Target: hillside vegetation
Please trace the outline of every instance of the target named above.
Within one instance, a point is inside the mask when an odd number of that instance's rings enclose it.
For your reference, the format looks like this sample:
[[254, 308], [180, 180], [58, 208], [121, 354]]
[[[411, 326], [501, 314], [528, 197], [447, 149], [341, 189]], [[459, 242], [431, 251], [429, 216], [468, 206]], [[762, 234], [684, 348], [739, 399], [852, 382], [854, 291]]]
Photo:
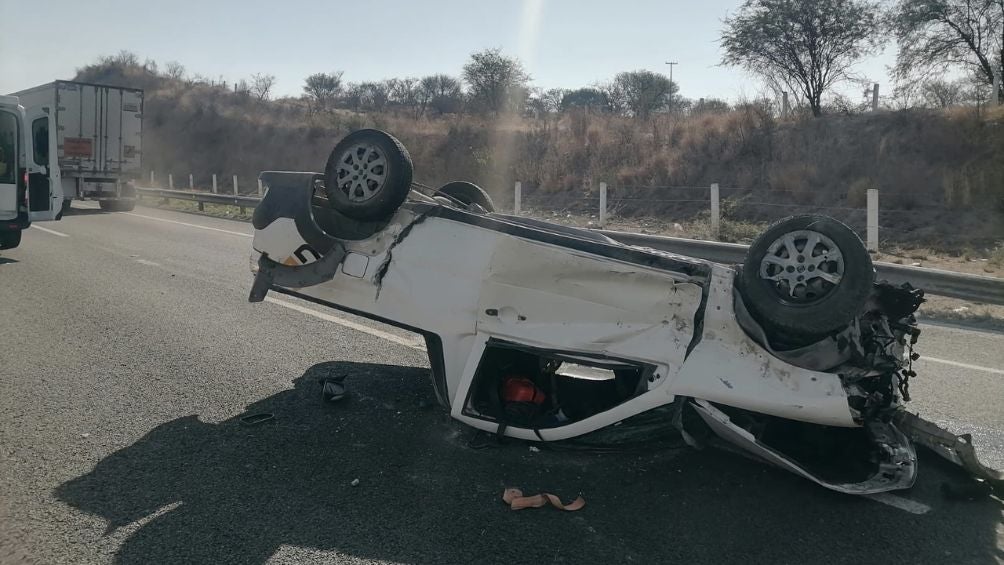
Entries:
[[930, 245], [995, 247], [1004, 235], [1004, 113], [969, 107], [831, 114], [817, 119], [798, 117], [782, 119], [769, 101], [755, 100], [724, 108], [695, 105], [686, 113], [656, 113], [644, 119], [582, 109], [526, 115], [446, 114], [417, 116], [406, 109], [389, 106], [377, 113], [336, 108], [318, 112], [302, 99], [259, 100], [244, 91], [158, 74], [141, 65], [107, 61], [80, 69], [77, 80], [145, 88], [144, 166], [161, 176], [195, 174], [197, 184], [208, 185], [210, 174], [239, 175], [248, 190], [260, 170], [321, 170], [331, 147], [342, 135], [365, 126], [385, 129], [400, 138], [412, 153], [418, 182], [434, 185], [457, 179], [471, 180], [487, 188], [502, 206], [510, 204], [513, 181], [524, 184], [525, 200], [545, 206], [585, 209], [597, 194], [599, 181], [608, 183], [619, 214], [660, 216], [683, 220], [704, 212], [707, 193], [695, 188], [716, 182], [729, 189], [721, 193], [732, 200], [723, 208], [736, 219], [767, 220], [803, 210], [828, 210], [854, 224], [864, 220], [865, 196], [868, 187], [881, 190], [883, 236], [891, 240]]

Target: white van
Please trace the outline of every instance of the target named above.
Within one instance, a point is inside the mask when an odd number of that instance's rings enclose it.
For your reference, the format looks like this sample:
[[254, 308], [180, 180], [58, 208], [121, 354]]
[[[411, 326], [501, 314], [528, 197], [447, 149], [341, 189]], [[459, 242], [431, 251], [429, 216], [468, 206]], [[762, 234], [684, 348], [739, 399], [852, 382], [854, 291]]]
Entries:
[[46, 165], [38, 163], [32, 150], [32, 136], [25, 126], [26, 121], [24, 108], [20, 104], [17, 96], [0, 96], [0, 249], [12, 249], [20, 244], [22, 231], [28, 227], [32, 221], [39, 221], [59, 219], [63, 201], [61, 191], [48, 183]]

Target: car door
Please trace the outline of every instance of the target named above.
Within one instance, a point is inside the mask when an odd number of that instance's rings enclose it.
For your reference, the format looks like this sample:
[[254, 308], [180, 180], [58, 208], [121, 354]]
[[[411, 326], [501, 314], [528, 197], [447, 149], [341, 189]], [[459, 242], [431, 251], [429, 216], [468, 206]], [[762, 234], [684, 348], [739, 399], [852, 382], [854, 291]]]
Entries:
[[19, 214], [19, 206], [23, 199], [19, 193], [19, 177], [21, 173], [19, 164], [22, 140], [22, 131], [20, 109], [14, 98], [13, 101], [0, 100], [0, 221], [15, 220]]
[[62, 187], [58, 177], [58, 166], [55, 162], [54, 137], [50, 135], [52, 119], [44, 109], [30, 111], [27, 117], [28, 157], [28, 183], [29, 217], [33, 221], [59, 220], [61, 216], [63, 201]]

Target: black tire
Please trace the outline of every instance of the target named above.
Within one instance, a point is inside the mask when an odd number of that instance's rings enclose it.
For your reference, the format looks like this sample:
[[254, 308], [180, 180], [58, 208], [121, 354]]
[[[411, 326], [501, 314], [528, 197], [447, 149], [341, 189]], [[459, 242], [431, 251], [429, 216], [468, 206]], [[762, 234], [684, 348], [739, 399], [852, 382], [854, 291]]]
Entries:
[[124, 199], [122, 200], [100, 200], [99, 205], [103, 211], [120, 211], [125, 212], [134, 211], [136, 203], [134, 199]]
[[481, 207], [485, 211], [490, 213], [496, 211], [493, 202], [488, 194], [480, 187], [472, 183], [464, 181], [454, 181], [447, 184], [438, 189], [437, 193], [440, 193], [458, 201], [466, 206], [476, 205]]
[[[875, 275], [871, 257], [855, 232], [841, 222], [823, 215], [802, 215], [785, 218], [775, 223], [756, 239], [749, 249], [740, 277], [740, 287], [746, 306], [766, 329], [780, 333], [789, 341], [809, 342], [844, 328], [854, 318], [859, 315], [873, 288]], [[788, 266], [788, 243], [794, 246], [797, 254]], [[811, 236], [813, 242], [812, 249], [807, 250]], [[834, 254], [831, 245], [840, 253]]]
[[61, 209], [61, 214], [68, 214], [71, 210], [72, 203], [72, 199], [68, 198], [64, 198]]
[[22, 233], [21, 229], [16, 231], [8, 231], [0, 232], [0, 250], [12, 249], [17, 247], [20, 245], [22, 237]]
[[116, 211], [129, 212], [134, 210], [136, 206], [136, 199], [124, 199], [122, 200], [113, 201], [115, 202], [114, 208]]
[[[337, 143], [330, 155], [325, 168], [325, 189], [330, 205], [339, 212], [353, 219], [368, 221], [388, 219], [405, 200], [410, 192], [413, 173], [413, 164], [407, 149], [395, 138], [386, 132], [370, 129], [354, 131]], [[370, 168], [370, 163], [379, 163]]]

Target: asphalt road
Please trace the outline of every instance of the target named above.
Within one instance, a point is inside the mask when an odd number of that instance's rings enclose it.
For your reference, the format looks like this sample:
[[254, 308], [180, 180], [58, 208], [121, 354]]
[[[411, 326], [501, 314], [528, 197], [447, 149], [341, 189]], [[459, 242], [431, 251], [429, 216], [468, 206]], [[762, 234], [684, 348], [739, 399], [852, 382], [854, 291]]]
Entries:
[[[249, 305], [248, 224], [140, 207], [132, 214], [80, 209], [60, 222], [41, 224], [25, 233], [23, 246], [0, 256], [0, 563], [724, 563], [991, 563], [1004, 561], [1003, 503], [998, 499], [952, 500], [940, 488], [961, 479], [951, 467], [924, 453], [918, 485], [881, 501], [832, 493], [789, 474], [725, 451], [673, 448], [625, 453], [534, 451], [518, 442], [480, 450], [468, 447], [471, 431], [452, 421], [435, 404], [424, 355], [407, 334], [290, 299]], [[1004, 335], [927, 326], [920, 345], [919, 375], [912, 387], [915, 409], [958, 430], [974, 430], [985, 459], [1004, 465]], [[587, 506], [577, 514], [545, 509], [510, 512], [498, 499], [505, 486], [586, 498]], [[323, 403], [317, 380], [330, 374], [347, 374], [352, 397], [342, 403]], [[254, 427], [240, 423], [242, 414], [274, 412], [275, 420]]]

